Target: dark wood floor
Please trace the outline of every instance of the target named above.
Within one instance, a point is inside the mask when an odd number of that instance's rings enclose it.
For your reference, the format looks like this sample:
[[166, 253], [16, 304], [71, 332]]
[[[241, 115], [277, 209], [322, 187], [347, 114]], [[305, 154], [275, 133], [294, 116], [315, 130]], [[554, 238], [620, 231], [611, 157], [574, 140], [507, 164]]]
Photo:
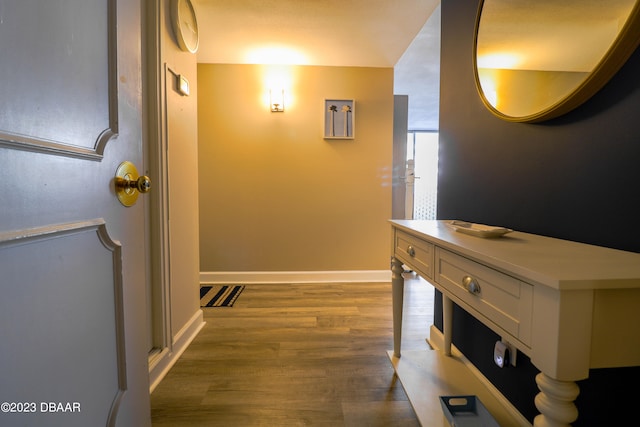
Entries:
[[[391, 283], [331, 284], [256, 284], [247, 286], [232, 308], [203, 308], [206, 325], [151, 396], [152, 421], [154, 427], [243, 426], [419, 426], [418, 421], [385, 352], [392, 348]], [[427, 349], [426, 339], [433, 316], [433, 288], [421, 279], [406, 280], [403, 349]]]

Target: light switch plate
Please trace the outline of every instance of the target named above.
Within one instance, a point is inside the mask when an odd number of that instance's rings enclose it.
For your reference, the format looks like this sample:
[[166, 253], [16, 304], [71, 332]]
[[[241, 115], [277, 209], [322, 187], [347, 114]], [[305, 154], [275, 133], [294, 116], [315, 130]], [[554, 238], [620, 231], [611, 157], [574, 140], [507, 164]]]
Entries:
[[180, 93], [185, 96], [189, 96], [190, 92], [190, 85], [188, 79], [181, 74], [179, 75], [178, 76], [178, 88]]

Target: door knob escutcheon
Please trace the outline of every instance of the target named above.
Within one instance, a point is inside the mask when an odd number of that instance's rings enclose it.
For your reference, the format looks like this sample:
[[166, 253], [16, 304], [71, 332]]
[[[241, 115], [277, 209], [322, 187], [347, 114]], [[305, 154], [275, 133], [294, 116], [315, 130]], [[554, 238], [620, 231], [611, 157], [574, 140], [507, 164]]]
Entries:
[[133, 206], [135, 204], [140, 193], [146, 193], [150, 191], [151, 187], [151, 180], [147, 175], [139, 176], [137, 169], [130, 161], [124, 161], [117, 168], [114, 181], [116, 194], [121, 204], [127, 207]]

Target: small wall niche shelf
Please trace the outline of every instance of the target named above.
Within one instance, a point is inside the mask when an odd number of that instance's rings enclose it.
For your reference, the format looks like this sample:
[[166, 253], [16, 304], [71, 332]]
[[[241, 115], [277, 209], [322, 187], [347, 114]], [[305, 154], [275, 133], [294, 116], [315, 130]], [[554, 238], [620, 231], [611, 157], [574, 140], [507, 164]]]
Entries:
[[353, 99], [325, 99], [324, 106], [324, 139], [354, 139], [354, 111], [355, 103]]

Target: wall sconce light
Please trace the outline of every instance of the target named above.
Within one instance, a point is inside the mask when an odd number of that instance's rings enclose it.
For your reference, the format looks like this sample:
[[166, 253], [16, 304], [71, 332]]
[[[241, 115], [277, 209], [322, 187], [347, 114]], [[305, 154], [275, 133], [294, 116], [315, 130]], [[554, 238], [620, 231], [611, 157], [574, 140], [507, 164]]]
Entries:
[[270, 89], [270, 106], [271, 112], [284, 112], [284, 89]]

